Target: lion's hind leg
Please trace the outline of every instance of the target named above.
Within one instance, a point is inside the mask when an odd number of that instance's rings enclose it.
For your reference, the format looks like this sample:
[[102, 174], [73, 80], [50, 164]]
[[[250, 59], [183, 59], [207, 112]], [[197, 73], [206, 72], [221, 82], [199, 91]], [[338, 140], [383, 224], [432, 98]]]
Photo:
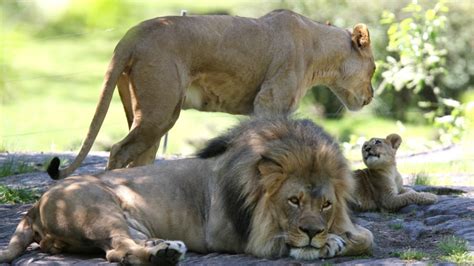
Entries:
[[137, 241], [144, 243], [139, 243], [127, 237], [118, 236], [112, 239], [112, 245], [114, 248], [106, 251], [106, 257], [109, 262], [119, 262], [127, 264], [142, 264], [165, 265], [175, 265], [182, 259], [183, 259], [187, 249], [184, 243], [180, 241], [171, 241], [159, 239], [151, 239], [144, 241]]

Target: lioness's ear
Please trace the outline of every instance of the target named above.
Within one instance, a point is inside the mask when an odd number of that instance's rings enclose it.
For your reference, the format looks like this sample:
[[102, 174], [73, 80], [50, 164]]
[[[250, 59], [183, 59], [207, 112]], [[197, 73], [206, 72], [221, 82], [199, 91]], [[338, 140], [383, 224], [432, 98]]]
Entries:
[[360, 49], [367, 48], [370, 44], [370, 35], [367, 26], [361, 23], [354, 26], [352, 34], [352, 41], [355, 46], [356, 47]]
[[394, 149], [398, 149], [402, 141], [401, 137], [397, 134], [393, 133], [395, 134], [391, 134], [386, 137], [386, 140], [389, 141]]

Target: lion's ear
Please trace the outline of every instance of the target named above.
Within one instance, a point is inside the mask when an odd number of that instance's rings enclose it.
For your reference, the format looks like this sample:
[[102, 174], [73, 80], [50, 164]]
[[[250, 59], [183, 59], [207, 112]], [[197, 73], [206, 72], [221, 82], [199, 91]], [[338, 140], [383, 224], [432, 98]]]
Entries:
[[267, 157], [263, 156], [262, 155], [262, 159], [259, 162], [257, 167], [259, 172], [261, 176], [264, 176], [275, 173], [282, 173], [282, 167], [280, 164], [273, 160]]
[[366, 25], [361, 23], [354, 26], [352, 34], [352, 41], [355, 47], [359, 49], [363, 49], [369, 47], [370, 45], [370, 36], [369, 31]]
[[285, 178], [283, 171], [282, 166], [275, 161], [265, 157], [263, 157], [258, 164], [258, 170], [262, 178], [258, 181], [263, 187], [265, 193], [269, 196], [273, 195], [274, 193], [278, 191]]
[[401, 137], [397, 134], [394, 133], [387, 136], [386, 139], [392, 146], [395, 150], [398, 149], [402, 141]]

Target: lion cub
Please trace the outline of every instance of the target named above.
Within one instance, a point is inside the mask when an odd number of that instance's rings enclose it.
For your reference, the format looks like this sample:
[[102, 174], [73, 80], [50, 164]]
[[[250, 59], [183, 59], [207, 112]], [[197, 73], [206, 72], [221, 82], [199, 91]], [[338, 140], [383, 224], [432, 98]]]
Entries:
[[402, 141], [401, 137], [396, 134], [390, 134], [385, 139], [381, 138], [373, 138], [363, 144], [362, 149], [363, 160], [367, 168], [362, 170], [355, 170], [354, 175], [356, 186], [355, 191], [353, 209], [363, 211], [380, 209], [394, 211], [413, 203], [420, 204], [431, 204], [437, 202], [437, 196], [431, 193], [417, 192], [409, 188], [403, 187], [402, 182], [402, 178], [396, 167], [396, 152]]

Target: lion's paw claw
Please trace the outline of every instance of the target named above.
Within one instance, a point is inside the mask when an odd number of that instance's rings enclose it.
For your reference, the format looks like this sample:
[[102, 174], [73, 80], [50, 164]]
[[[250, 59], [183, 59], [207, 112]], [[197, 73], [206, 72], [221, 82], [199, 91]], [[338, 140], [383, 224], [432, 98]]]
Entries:
[[330, 258], [340, 254], [345, 250], [346, 244], [345, 240], [339, 236], [331, 234], [330, 236], [329, 234], [327, 241], [325, 245], [325, 251], [323, 255], [323, 257], [328, 258]]

